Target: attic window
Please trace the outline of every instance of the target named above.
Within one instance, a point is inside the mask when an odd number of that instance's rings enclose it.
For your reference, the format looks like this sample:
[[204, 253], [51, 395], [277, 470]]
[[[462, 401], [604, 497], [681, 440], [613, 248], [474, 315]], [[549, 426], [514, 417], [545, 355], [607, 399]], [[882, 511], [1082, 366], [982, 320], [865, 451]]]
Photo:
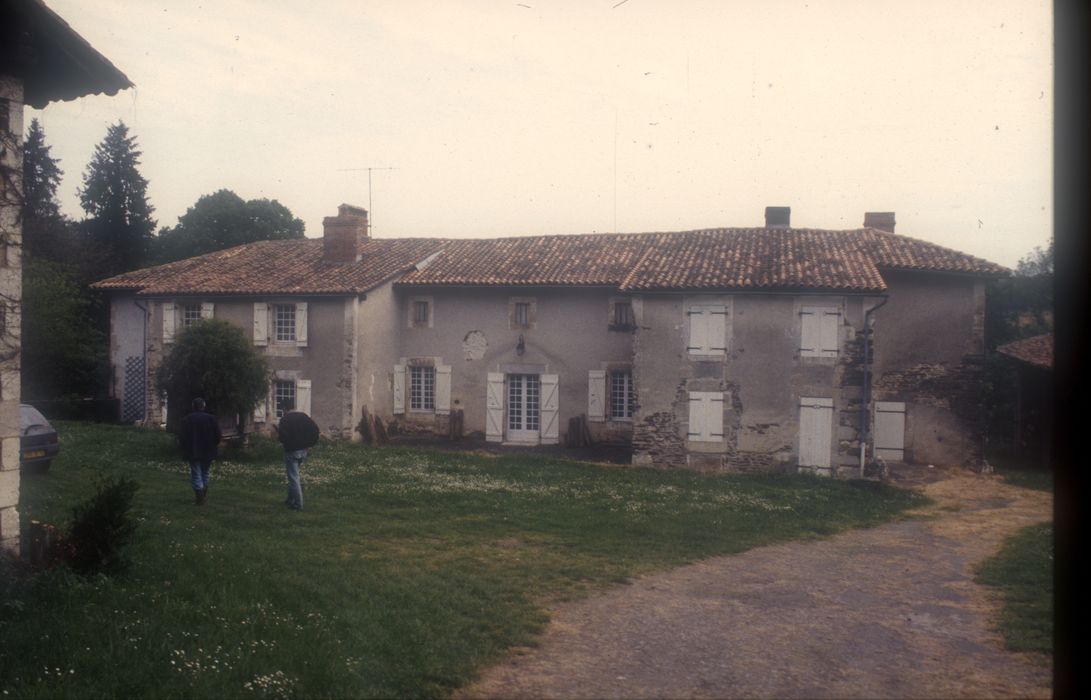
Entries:
[[631, 302], [625, 301], [616, 301], [612, 303], [612, 310], [610, 320], [610, 328], [618, 330], [628, 330], [635, 327], [635, 319]]
[[409, 323], [411, 327], [422, 328], [427, 328], [432, 326], [431, 299], [419, 298], [410, 299], [410, 314]]
[[529, 326], [530, 310], [530, 304], [527, 302], [516, 302], [514, 309], [514, 324], [518, 326]]
[[534, 298], [522, 297], [514, 297], [509, 299], [509, 324], [512, 329], [528, 329], [534, 326], [536, 314], [536, 303]]

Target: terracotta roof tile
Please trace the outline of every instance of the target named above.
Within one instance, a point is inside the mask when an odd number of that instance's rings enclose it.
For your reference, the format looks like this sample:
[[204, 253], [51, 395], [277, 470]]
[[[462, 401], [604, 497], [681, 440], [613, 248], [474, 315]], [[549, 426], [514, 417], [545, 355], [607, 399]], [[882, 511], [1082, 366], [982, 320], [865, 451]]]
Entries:
[[[801, 289], [870, 292], [885, 290], [882, 269], [922, 270], [983, 275], [1005, 275], [1008, 271], [999, 265], [920, 240], [868, 228], [849, 230], [726, 228], [667, 233], [567, 235], [463, 240], [417, 239], [373, 239], [362, 246], [362, 263], [330, 264], [321, 262], [322, 242], [316, 239], [260, 242], [165, 265], [127, 273], [96, 284], [100, 289], [137, 289], [146, 295], [178, 294], [359, 293], [403, 273], [399, 285], [540, 286], [610, 286], [629, 291], [678, 290]], [[412, 267], [435, 253], [439, 253], [418, 269]]]
[[1042, 335], [1031, 337], [1006, 344], [997, 348], [997, 352], [1038, 367], [1051, 370], [1053, 368], [1054, 342], [1053, 333], [1047, 333]]
[[257, 242], [159, 266], [133, 271], [96, 283], [93, 287], [106, 290], [131, 289], [148, 296], [170, 294], [338, 294], [363, 293], [400, 274], [440, 249], [441, 239], [373, 239], [360, 246], [361, 262], [333, 264], [322, 261], [323, 244], [320, 239]]

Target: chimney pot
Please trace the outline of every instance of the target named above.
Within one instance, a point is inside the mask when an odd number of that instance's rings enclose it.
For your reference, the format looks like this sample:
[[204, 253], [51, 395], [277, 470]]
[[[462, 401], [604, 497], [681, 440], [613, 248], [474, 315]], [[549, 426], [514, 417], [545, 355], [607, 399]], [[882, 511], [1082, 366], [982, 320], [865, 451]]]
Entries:
[[790, 228], [790, 207], [784, 206], [767, 206], [765, 209], [765, 224], [766, 228]]
[[323, 218], [323, 260], [332, 263], [343, 263], [356, 262], [361, 259], [360, 248], [369, 238], [368, 221], [368, 212], [363, 208], [347, 204], [340, 204], [337, 216]]
[[872, 228], [893, 233], [895, 229], [895, 212], [865, 212], [863, 226], [867, 228]]

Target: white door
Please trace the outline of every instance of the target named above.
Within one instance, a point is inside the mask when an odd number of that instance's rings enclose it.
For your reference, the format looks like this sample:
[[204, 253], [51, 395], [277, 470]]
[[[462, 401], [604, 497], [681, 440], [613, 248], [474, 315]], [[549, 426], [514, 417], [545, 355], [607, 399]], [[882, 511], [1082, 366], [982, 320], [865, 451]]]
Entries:
[[540, 384], [538, 375], [524, 374], [508, 374], [507, 379], [507, 421], [506, 440], [513, 442], [538, 443], [540, 431]]
[[828, 471], [831, 464], [833, 403], [832, 398], [800, 398], [800, 432], [799, 465]]
[[874, 445], [875, 455], [885, 460], [904, 461], [905, 403], [901, 402], [877, 402], [875, 404], [875, 428]]

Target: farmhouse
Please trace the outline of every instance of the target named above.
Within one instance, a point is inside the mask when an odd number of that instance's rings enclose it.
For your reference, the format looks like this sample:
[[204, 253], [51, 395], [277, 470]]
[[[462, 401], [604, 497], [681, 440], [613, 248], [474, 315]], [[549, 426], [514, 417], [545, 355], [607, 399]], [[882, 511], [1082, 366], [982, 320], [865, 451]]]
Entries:
[[165, 405], [150, 380], [178, 329], [207, 316], [225, 319], [247, 330], [276, 373], [269, 397], [250, 417], [259, 428], [294, 406], [311, 413], [330, 436], [351, 439], [365, 409], [403, 432], [447, 433], [452, 417], [493, 443], [546, 444], [561, 442], [572, 418], [584, 417], [592, 439], [630, 442], [635, 464], [740, 471], [800, 468], [830, 475], [858, 475], [872, 458], [937, 463], [972, 463], [981, 459], [979, 397], [984, 319], [984, 282], [1007, 271], [999, 265], [894, 232], [893, 213], [868, 213], [858, 230], [792, 229], [788, 207], [768, 207], [764, 226], [656, 233], [565, 235], [467, 240], [370, 238], [366, 210], [343, 204], [335, 216], [325, 218], [323, 239], [259, 242], [113, 277], [94, 285], [110, 292], [113, 387], [126, 421], [161, 424]]

